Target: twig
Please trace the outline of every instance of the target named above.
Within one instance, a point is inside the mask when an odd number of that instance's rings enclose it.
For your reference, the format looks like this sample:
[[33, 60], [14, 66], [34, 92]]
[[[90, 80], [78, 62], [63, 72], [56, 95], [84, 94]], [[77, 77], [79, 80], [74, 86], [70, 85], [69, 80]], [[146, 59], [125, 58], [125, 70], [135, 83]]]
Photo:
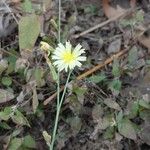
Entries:
[[0, 52], [1, 51], [9, 55], [11, 55], [17, 58], [19, 58], [19, 56], [17, 56], [17, 55], [10, 52], [2, 48], [0, 48]]
[[80, 75], [76, 78], [76, 80], [80, 80], [95, 72], [100, 69], [112, 62], [115, 58], [118, 58], [127, 52], [129, 50], [125, 49], [127, 50], [123, 50], [112, 56], [106, 60], [102, 63], [101, 63], [96, 66], [95, 66], [91, 69]]
[[11, 14], [14, 19], [15, 20], [18, 25], [19, 23], [16, 17], [9, 7], [4, 0], [2, 0], [3, 3]]
[[101, 27], [102, 27], [107, 24], [120, 18], [120, 17], [124, 17], [130, 13], [132, 11], [130, 10], [128, 11], [127, 11], [123, 13], [118, 14], [118, 15], [103, 22], [98, 24], [93, 27], [89, 28], [89, 29], [82, 32], [78, 34], [73, 35], [72, 38], [76, 39], [79, 38], [79, 37], [91, 32]]
[[[124, 50], [123, 50], [114, 55], [107, 59], [102, 63], [101, 63], [96, 66], [95, 66], [89, 70], [82, 74], [77, 77], [76, 80], [80, 80], [95, 72], [100, 69], [112, 62], [114, 59], [114, 58], [118, 58], [125, 54], [125, 53], [129, 51], [126, 49]], [[54, 99], [57, 95], [57, 93], [52, 94], [49, 98], [48, 98], [44, 101], [44, 105], [46, 105]], [[64, 86], [62, 86], [60, 90], [60, 92], [62, 92], [64, 88]]]

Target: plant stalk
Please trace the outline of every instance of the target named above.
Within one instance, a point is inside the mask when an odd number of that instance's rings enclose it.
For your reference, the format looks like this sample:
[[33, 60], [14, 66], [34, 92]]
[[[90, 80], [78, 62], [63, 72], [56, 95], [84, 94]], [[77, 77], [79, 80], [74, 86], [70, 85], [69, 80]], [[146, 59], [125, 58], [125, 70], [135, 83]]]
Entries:
[[69, 82], [70, 76], [72, 72], [71, 70], [68, 75], [66, 83], [64, 89], [61, 99], [58, 106], [58, 103], [57, 106], [57, 110], [56, 115], [54, 128], [53, 132], [52, 141], [50, 146], [50, 150], [53, 150], [54, 146], [54, 144], [56, 137], [56, 133], [58, 125], [59, 118], [60, 112], [64, 97], [66, 92], [67, 86]]

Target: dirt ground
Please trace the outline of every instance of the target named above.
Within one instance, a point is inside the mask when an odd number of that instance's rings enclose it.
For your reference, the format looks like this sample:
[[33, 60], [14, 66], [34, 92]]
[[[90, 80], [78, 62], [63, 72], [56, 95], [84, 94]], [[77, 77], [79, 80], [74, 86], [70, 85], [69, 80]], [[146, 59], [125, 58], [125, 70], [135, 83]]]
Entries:
[[[113, 0], [109, 3], [111, 7], [119, 11], [114, 13], [101, 0], [62, 0], [61, 30], [61, 36], [62, 42], [68, 40], [74, 45], [80, 43], [86, 50], [87, 61], [83, 64], [82, 68], [75, 69], [72, 76], [72, 80], [89, 71], [88, 76], [84, 74], [82, 79], [69, 84], [67, 93], [64, 102], [60, 117], [58, 131], [55, 148], [57, 150], [150, 150], [150, 57], [150, 0], [137, 1], [131, 13], [125, 16], [111, 19], [123, 11], [122, 9], [127, 10], [131, 5], [129, 1], [118, 0]], [[18, 110], [22, 112], [29, 122], [30, 127], [25, 124], [16, 124], [10, 119], [8, 120], [2, 119], [0, 113], [0, 149], [5, 150], [9, 147], [11, 139], [16, 138], [23, 138], [27, 135], [31, 135], [35, 142], [35, 146], [31, 147], [20, 146], [18, 150], [49, 150], [42, 133], [43, 131], [47, 131], [47, 133], [52, 134], [56, 108], [55, 97], [46, 105], [43, 104], [46, 99], [56, 92], [56, 86], [48, 71], [48, 67], [39, 49], [39, 44], [42, 39], [51, 43], [56, 43], [56, 38], [57, 32], [50, 24], [50, 18], [57, 21], [58, 11], [58, 2], [53, 0], [53, 6], [50, 11], [44, 14], [44, 31], [45, 37], [39, 36], [36, 42], [33, 53], [30, 55], [29, 64], [25, 78], [23, 74], [12, 69], [13, 63], [6, 72], [1, 73], [0, 91], [7, 88], [14, 91], [15, 98], [8, 102], [0, 103], [1, 113], [6, 107], [17, 106]], [[17, 55], [17, 60], [23, 56], [18, 49], [18, 31], [16, 28], [11, 35], [1, 39], [1, 49], [6, 49], [2, 53], [1, 60], [6, 60], [10, 63], [16, 60], [11, 54]], [[33, 79], [35, 77], [37, 84], [36, 89], [39, 102], [37, 111], [33, 114], [32, 105], [33, 92], [30, 93], [34, 86], [34, 81], [27, 78]], [[2, 80], [3, 75], [12, 78], [12, 84], [7, 87], [8, 83]], [[21, 98], [21, 91], [24, 96], [21, 104], [17, 105], [16, 98]], [[61, 86], [66, 78], [66, 73], [62, 73], [61, 78]], [[90, 28], [98, 25], [100, 26], [90, 32]], [[34, 72], [40, 76], [32, 76], [35, 68], [39, 69]], [[26, 58], [19, 64], [26, 65]], [[3, 65], [0, 64], [0, 72]], [[16, 150], [12, 148], [8, 150]]]

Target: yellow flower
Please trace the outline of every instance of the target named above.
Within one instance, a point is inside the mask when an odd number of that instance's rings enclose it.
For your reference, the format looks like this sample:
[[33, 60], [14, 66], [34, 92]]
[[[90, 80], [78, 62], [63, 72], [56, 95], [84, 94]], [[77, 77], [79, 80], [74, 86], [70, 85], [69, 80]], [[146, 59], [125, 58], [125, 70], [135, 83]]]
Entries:
[[86, 59], [86, 57], [85, 56], [81, 56], [81, 55], [86, 52], [85, 51], [79, 43], [73, 50], [72, 48], [72, 44], [71, 46], [70, 42], [66, 42], [66, 45], [65, 46], [61, 43], [58, 44], [58, 46], [54, 52], [52, 56], [52, 58], [54, 61], [54, 66], [56, 66], [58, 70], [58, 71], [62, 71], [64, 68], [67, 73], [68, 69], [73, 70], [76, 66], [81, 67], [82, 63], [81, 65], [80, 61], [85, 61]]

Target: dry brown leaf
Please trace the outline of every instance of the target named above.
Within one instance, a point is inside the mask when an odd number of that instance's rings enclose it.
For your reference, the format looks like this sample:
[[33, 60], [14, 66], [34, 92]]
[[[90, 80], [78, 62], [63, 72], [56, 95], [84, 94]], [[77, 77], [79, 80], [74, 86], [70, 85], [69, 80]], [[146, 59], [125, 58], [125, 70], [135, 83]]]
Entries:
[[[105, 15], [109, 18], [113, 18], [121, 14], [123, 14], [128, 10], [124, 8], [123, 8], [119, 5], [116, 6], [116, 8], [112, 7], [109, 3], [109, 0], [103, 0], [103, 2], [102, 2]], [[137, 0], [130, 0], [130, 7], [133, 8], [135, 7], [136, 1]]]
[[150, 145], [150, 134], [147, 133], [150, 133], [150, 126], [145, 126], [142, 130], [140, 136], [143, 141], [144, 142], [149, 145]]
[[3, 103], [7, 102], [13, 99], [14, 99], [15, 95], [14, 97], [14, 94], [6, 90], [2, 89], [0, 89], [0, 104]]
[[[142, 45], [149, 49], [150, 49], [150, 35], [146, 36], [144, 34], [140, 36], [138, 40]], [[149, 30], [150, 30], [150, 29], [149, 28]]]

